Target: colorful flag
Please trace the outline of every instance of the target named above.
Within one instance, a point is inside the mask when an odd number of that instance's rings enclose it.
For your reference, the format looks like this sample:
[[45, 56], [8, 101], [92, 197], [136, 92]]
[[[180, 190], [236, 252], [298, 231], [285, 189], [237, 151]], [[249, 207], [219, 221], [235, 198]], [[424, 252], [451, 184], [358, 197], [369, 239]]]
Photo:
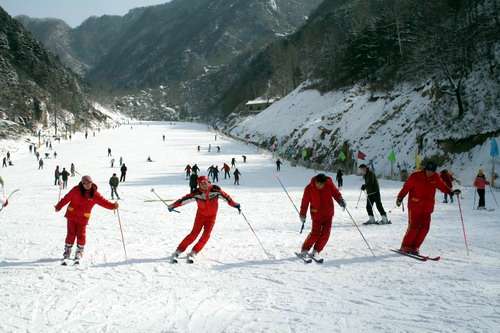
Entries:
[[362, 153], [364, 152], [358, 151], [357, 158], [358, 159], [365, 160], [366, 156], [366, 154]]
[[420, 170], [421, 168], [422, 158], [420, 154], [417, 154], [415, 160], [415, 162], [416, 170]]
[[393, 150], [392, 149], [388, 157], [388, 159], [389, 161], [394, 162], [396, 161], [396, 156]]
[[499, 148], [495, 138], [492, 138], [490, 142], [491, 144], [490, 151], [490, 155], [491, 157], [495, 157], [499, 156]]
[[344, 161], [346, 160], [346, 156], [342, 150], [339, 154], [338, 158], [339, 160]]

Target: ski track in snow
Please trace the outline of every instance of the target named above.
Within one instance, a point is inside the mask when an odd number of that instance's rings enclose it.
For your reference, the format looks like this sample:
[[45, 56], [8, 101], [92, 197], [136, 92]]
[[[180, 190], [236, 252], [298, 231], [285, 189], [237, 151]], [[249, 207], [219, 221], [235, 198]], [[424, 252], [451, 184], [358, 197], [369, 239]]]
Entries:
[[[391, 253], [388, 248], [398, 247], [406, 227], [406, 213], [392, 209], [392, 226], [360, 226], [378, 257], [373, 258], [346, 214], [337, 205], [331, 239], [324, 252], [325, 263], [305, 265], [294, 256], [310, 227], [309, 217], [304, 234], [299, 235], [300, 223], [293, 208], [274, 177], [274, 164], [268, 153], [219, 135], [217, 142], [204, 125], [180, 123], [143, 123], [100, 132], [86, 140], [78, 133], [71, 142], [53, 143], [59, 158], [46, 160], [44, 171], [38, 171], [36, 162], [24, 143], [13, 156], [15, 166], [1, 170], [7, 189], [22, 189], [0, 215], [0, 332], [389, 332], [495, 332], [500, 326], [500, 244], [500, 211], [480, 212], [472, 209], [473, 189], [464, 189], [463, 208], [472, 255], [466, 257], [457, 205], [440, 204], [442, 197], [439, 193], [431, 230], [422, 249], [425, 254], [443, 256], [440, 262], [420, 262]], [[181, 259], [178, 265], [169, 265], [167, 257], [191, 228], [196, 208], [194, 204], [180, 208], [181, 214], [169, 213], [161, 202], [143, 202], [153, 198], [151, 187], [168, 200], [178, 198], [189, 190], [183, 175], [185, 164], [197, 162], [204, 173], [210, 164], [220, 165], [236, 156], [242, 177], [240, 188], [222, 179], [219, 185], [238, 201], [266, 248], [276, 259], [267, 259], [243, 219], [236, 211], [221, 202], [218, 220], [210, 240], [194, 265], [188, 265]], [[80, 267], [60, 267], [66, 227], [63, 212], [54, 212], [59, 187], [51, 186], [56, 163], [67, 168], [73, 161], [79, 173], [91, 174], [103, 194], [109, 198], [108, 179], [118, 168], [110, 169], [107, 147], [111, 147], [116, 161], [122, 156], [129, 169], [126, 183], [119, 185], [121, 215], [129, 260], [125, 262], [117, 219], [112, 212], [95, 206], [90, 222], [85, 258]], [[284, 164], [280, 176], [298, 206], [303, 189], [316, 171]], [[361, 183], [361, 177], [347, 176], [342, 192], [355, 219], [361, 224], [366, 218], [363, 199], [355, 209]], [[382, 196], [386, 211], [392, 208], [401, 183], [381, 180]], [[249, 156], [246, 165], [241, 162], [241, 154]], [[76, 185], [77, 179], [71, 177], [69, 187]], [[209, 142], [213, 146], [212, 154], [206, 151]], [[215, 153], [217, 144], [223, 148], [220, 154]], [[202, 145], [202, 153], [195, 151], [198, 144]], [[164, 132], [167, 142], [160, 140]], [[155, 161], [147, 164], [147, 156]]]

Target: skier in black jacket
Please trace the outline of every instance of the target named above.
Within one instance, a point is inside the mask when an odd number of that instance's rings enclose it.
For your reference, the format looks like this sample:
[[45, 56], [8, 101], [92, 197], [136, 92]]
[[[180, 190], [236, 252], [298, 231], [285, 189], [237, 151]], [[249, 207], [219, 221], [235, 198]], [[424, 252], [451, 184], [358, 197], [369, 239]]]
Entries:
[[377, 223], [374, 218], [373, 207], [375, 204], [380, 214], [382, 219], [378, 224], [387, 224], [392, 223], [387, 219], [387, 215], [385, 211], [381, 202], [380, 190], [377, 178], [375, 174], [364, 164], [360, 164], [359, 168], [364, 179], [365, 183], [362, 185], [361, 190], [364, 191], [366, 190], [367, 196], [367, 200], [366, 209], [369, 216], [369, 220], [365, 223], [369, 224], [373, 224]]

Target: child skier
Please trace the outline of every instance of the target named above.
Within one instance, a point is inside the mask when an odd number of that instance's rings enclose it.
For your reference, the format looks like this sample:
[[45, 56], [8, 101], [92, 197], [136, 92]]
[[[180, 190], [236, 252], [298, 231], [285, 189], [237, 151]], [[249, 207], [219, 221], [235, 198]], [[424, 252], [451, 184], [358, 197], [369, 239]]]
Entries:
[[176, 264], [178, 256], [185, 251], [189, 245], [193, 243], [203, 229], [202, 235], [187, 257], [188, 263], [192, 263], [194, 258], [203, 248], [209, 239], [213, 227], [215, 223], [218, 209], [218, 199], [222, 197], [230, 206], [240, 210], [240, 204], [234, 202], [230, 196], [223, 191], [216, 185], [212, 185], [204, 175], [197, 178], [199, 187], [192, 193], [186, 195], [168, 206], [169, 211], [193, 201], [197, 202], [198, 208], [194, 224], [190, 233], [185, 237], [171, 257], [171, 262]]
[[478, 173], [473, 184], [477, 191], [479, 197], [478, 210], [482, 210], [486, 209], [485, 204], [485, 191], [486, 185], [487, 185], [491, 184], [486, 179], [485, 175], [482, 169], [479, 169]]
[[[346, 204], [341, 194], [334, 184], [332, 179], [323, 174], [319, 174], [311, 179], [310, 184], [305, 187], [300, 210], [300, 220], [304, 223], [306, 219], [306, 214], [310, 205], [310, 213], [312, 221], [312, 227], [311, 231], [303, 243], [301, 251], [298, 255], [304, 259], [308, 256], [316, 260], [322, 260], [318, 258], [319, 254], [325, 247], [329, 239], [334, 213], [334, 206], [332, 197], [336, 200], [340, 207], [345, 208]], [[314, 250], [309, 254], [311, 247]]]
[[113, 210], [119, 207], [118, 203], [113, 203], [107, 200], [97, 191], [97, 187], [93, 182], [90, 176], [82, 176], [81, 182], [67, 193], [55, 206], [55, 211], [59, 212], [63, 207], [69, 203], [65, 216], [67, 219], [67, 233], [65, 243], [65, 248], [63, 258], [65, 260], [69, 259], [75, 239], [77, 240], [77, 248], [74, 259], [78, 262], [83, 255], [84, 248], [86, 241], [86, 229], [93, 205], [97, 204], [107, 209]]

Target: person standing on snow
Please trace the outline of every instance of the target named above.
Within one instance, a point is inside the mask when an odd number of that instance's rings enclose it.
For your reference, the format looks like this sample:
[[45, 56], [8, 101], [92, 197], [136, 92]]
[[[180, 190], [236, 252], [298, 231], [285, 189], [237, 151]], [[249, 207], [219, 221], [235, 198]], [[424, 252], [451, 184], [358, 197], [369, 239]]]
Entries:
[[70, 169], [71, 177], [74, 177], [75, 175], [75, 167], [74, 163], [71, 163]]
[[233, 157], [231, 161], [231, 166], [234, 168], [236, 165], [236, 159]]
[[113, 157], [110, 161], [111, 167], [112, 169], [114, 166], [115, 159]]
[[241, 172], [236, 168], [233, 174], [234, 176], [234, 185], [240, 185], [239, 180], [240, 180]]
[[247, 157], [246, 155], [242, 155], [243, 161], [243, 163], [246, 163]]
[[68, 180], [68, 178], [70, 174], [63, 166], [63, 169], [61, 173], [61, 177], [63, 182], [63, 187], [61, 188], [65, 189], [67, 188]]
[[200, 170], [198, 166], [196, 165], [198, 164], [194, 164], [191, 170], [193, 172], [191, 173], [197, 174], [198, 174], [198, 173]]
[[123, 159], [122, 156], [120, 156], [119, 160], [119, 164], [121, 167], [123, 163]]
[[189, 180], [190, 189], [190, 193], [192, 193], [196, 191], [198, 183], [197, 184], [198, 174], [193, 172], [190, 177]]
[[[451, 173], [449, 173], [447, 169], [445, 169], [441, 171], [440, 176], [444, 183], [450, 188], [452, 188], [454, 179]], [[444, 199], [443, 203], [448, 203], [448, 194], [446, 193], [444, 193]], [[451, 194], [450, 197], [450, 202], [453, 203], [453, 194]]]
[[343, 171], [340, 169], [339, 169], [336, 175], [337, 185], [338, 183], [338, 187], [340, 190], [343, 186]]
[[218, 166], [215, 166], [212, 170], [212, 182], [214, 182], [214, 183], [219, 181], [218, 177], [220, 170], [219, 172]]
[[191, 167], [189, 164], [185, 167], [184, 171], [185, 169], [185, 175], [187, 180], [190, 177], [192, 168]]
[[276, 162], [277, 173], [278, 172], [280, 172], [281, 166], [282, 163], [280, 159], [279, 158]]
[[59, 185], [60, 179], [60, 171], [59, 166], [56, 166], [56, 168], [54, 172], [55, 182], [54, 180], [54, 185]]
[[108, 157], [112, 156], [111, 152], [111, 148], [108, 147], [108, 151], [107, 149], [108, 153], [107, 157], [108, 155]]
[[43, 169], [44, 163], [42, 158], [40, 158], [39, 161], [39, 169], [38, 167], [39, 171], [41, 169]]
[[119, 207], [118, 203], [113, 203], [107, 200], [97, 191], [97, 187], [93, 182], [90, 176], [82, 176], [81, 182], [70, 190], [55, 206], [55, 211], [58, 212], [69, 203], [65, 216], [67, 219], [67, 232], [63, 257], [65, 260], [70, 258], [73, 245], [76, 238], [77, 248], [74, 259], [79, 260], [83, 255], [84, 248], [86, 241], [86, 229], [93, 205], [97, 204], [107, 209], [113, 210]]
[[[346, 204], [341, 194], [334, 184], [332, 179], [324, 174], [320, 173], [311, 179], [310, 183], [306, 186], [303, 195], [300, 210], [300, 220], [305, 223], [307, 211], [310, 205], [310, 213], [312, 221], [312, 227], [311, 231], [305, 240], [303, 244], [299, 255], [303, 258], [309, 257], [318, 259], [319, 254], [324, 248], [329, 240], [334, 212], [334, 206], [332, 198], [336, 200], [340, 207], [345, 208]], [[309, 252], [312, 247], [313, 251], [310, 254]]]
[[231, 178], [230, 173], [231, 168], [230, 167], [227, 163], [224, 163], [222, 169], [224, 172], [224, 179], [227, 179], [228, 176], [229, 180]]
[[409, 193], [408, 206], [408, 227], [400, 248], [401, 252], [418, 255], [420, 247], [424, 240], [429, 230], [431, 221], [431, 215], [434, 209], [436, 188], [445, 193], [458, 195], [462, 192], [459, 190], [453, 190], [445, 184], [436, 172], [437, 166], [433, 161], [427, 161], [423, 170], [414, 172], [408, 179], [399, 193], [397, 197], [396, 206], [401, 206], [403, 198]]
[[377, 223], [384, 224], [388, 224], [391, 222], [387, 219], [387, 215], [382, 205], [381, 200], [380, 190], [377, 178], [374, 172], [371, 171], [365, 164], [361, 164], [359, 167], [360, 170], [365, 182], [361, 187], [361, 191], [366, 191], [367, 195], [367, 201], [366, 208], [369, 218], [369, 220], [365, 223], [370, 224], [376, 223], [374, 216], [373, 207], [375, 204], [381, 216], [382, 220]]
[[187, 257], [188, 262], [192, 262], [195, 256], [203, 249], [210, 237], [213, 227], [215, 223], [218, 209], [218, 202], [219, 198], [223, 199], [232, 207], [237, 209], [241, 213], [240, 204], [237, 203], [217, 185], [212, 185], [204, 175], [197, 178], [199, 188], [192, 193], [186, 195], [168, 206], [169, 212], [192, 201], [196, 201], [198, 207], [194, 224], [190, 233], [185, 237], [171, 257], [171, 262], [175, 263], [180, 254], [184, 252], [190, 244], [194, 242], [203, 229], [202, 235]]
[[121, 170], [120, 182], [125, 182], [126, 176], [126, 174], [128, 169], [125, 164], [125, 163], [121, 165], [120, 172]]
[[109, 180], [109, 184], [111, 188], [111, 197], [112, 201], [114, 199], [114, 195], [116, 195], [117, 199], [120, 200], [119, 194], [117, 192], [117, 188], [119, 184], [119, 179], [116, 174], [117, 173], [113, 173], [112, 177]]
[[478, 210], [482, 210], [486, 209], [485, 204], [485, 191], [486, 185], [490, 185], [489, 181], [487, 181], [484, 173], [482, 169], [479, 169], [478, 173], [473, 184], [473, 185], [476, 189], [479, 197]]

